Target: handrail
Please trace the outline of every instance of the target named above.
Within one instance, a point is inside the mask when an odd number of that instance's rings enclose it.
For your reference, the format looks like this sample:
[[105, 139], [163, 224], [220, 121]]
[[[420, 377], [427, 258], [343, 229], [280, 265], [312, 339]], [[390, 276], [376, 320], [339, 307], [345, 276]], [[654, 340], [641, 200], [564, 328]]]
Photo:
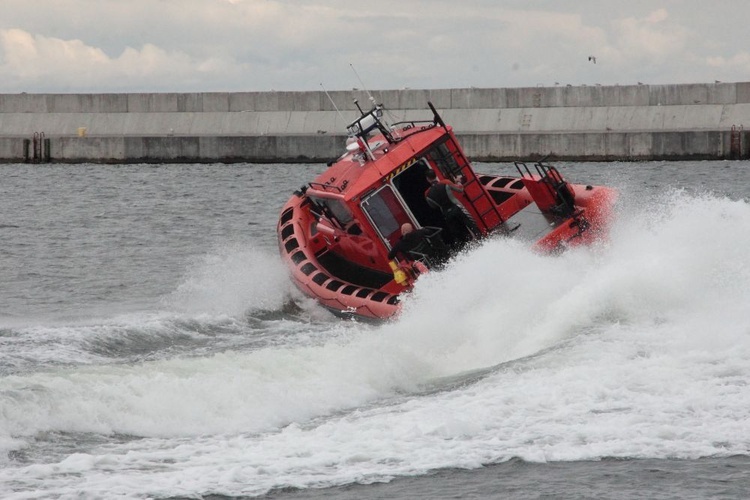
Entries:
[[307, 183], [311, 188], [315, 189], [317, 185], [321, 190], [325, 192], [326, 191], [330, 188], [330, 189], [338, 191], [339, 194], [343, 191], [341, 187], [332, 185], [327, 183], [311, 182]]
[[447, 127], [431, 101], [428, 101], [428, 105], [431, 110], [433, 113], [434, 119], [434, 123], [439, 124], [443, 127], [447, 129]]

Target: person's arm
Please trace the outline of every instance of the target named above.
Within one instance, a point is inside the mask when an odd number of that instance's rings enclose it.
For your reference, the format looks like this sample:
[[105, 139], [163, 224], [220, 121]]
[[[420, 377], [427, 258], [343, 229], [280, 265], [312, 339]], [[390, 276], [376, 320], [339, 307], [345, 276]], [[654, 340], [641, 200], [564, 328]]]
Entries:
[[450, 189], [449, 193], [450, 195], [450, 191], [454, 191], [459, 193], [463, 193], [464, 191], [464, 187], [459, 184], [454, 183], [449, 181], [445, 181], [446, 186]]
[[459, 193], [463, 193], [463, 188], [458, 189], [454, 189], [451, 185], [447, 187], [451, 188], [446, 190], [446, 194], [453, 204], [458, 206], [462, 204], [461, 203], [456, 197], [454, 194], [454, 191]]
[[394, 259], [399, 252], [401, 251], [402, 243], [403, 240], [399, 240], [398, 243], [397, 241], [389, 252], [387, 257], [389, 261], [390, 260]]
[[418, 229], [414, 232], [418, 235], [419, 241], [423, 241], [428, 240], [432, 233], [433, 232], [429, 229], [424, 227], [419, 229]]

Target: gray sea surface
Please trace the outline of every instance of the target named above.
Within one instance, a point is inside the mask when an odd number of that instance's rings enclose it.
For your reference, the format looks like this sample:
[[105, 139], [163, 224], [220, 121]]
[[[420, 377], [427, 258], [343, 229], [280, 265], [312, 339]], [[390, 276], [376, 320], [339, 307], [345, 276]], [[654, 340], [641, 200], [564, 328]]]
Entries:
[[[0, 165], [0, 497], [9, 499], [86, 498], [358, 498], [747, 498], [750, 484], [750, 161], [562, 163], [557, 168], [574, 183], [610, 185], [620, 190], [615, 223], [606, 243], [556, 256], [540, 256], [511, 241], [495, 238], [452, 262], [445, 271], [429, 275], [407, 300], [402, 318], [383, 326], [336, 320], [293, 289], [278, 255], [275, 227], [280, 209], [292, 192], [324, 170], [325, 165], [93, 165]], [[516, 172], [510, 164], [476, 164], [477, 172]]]

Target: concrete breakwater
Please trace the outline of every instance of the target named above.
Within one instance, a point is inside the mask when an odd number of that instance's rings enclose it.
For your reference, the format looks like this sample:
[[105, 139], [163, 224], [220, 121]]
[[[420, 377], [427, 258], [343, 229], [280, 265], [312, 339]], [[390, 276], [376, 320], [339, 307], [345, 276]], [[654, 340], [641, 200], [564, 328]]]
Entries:
[[[362, 91], [330, 91], [331, 102], [325, 92], [148, 93], [117, 94], [0, 94], [0, 161], [81, 162], [133, 163], [142, 162], [320, 162], [338, 157], [344, 149], [345, 126], [358, 115], [354, 99], [364, 108], [369, 108], [368, 95]], [[390, 111], [389, 121], [431, 119], [427, 104], [430, 100], [457, 133], [468, 156], [475, 160], [494, 161], [525, 160], [548, 156], [560, 160], [740, 159], [750, 157], [750, 143], [746, 127], [750, 128], [750, 82], [706, 84], [453, 89], [372, 91], [373, 97]]]

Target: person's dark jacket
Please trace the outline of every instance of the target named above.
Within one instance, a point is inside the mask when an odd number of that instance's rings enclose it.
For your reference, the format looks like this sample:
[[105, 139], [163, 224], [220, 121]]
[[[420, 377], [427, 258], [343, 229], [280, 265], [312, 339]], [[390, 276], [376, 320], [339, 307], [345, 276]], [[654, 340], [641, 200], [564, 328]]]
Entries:
[[413, 257], [408, 253], [418, 248], [422, 243], [426, 241], [426, 237], [430, 234], [428, 229], [422, 228], [421, 229], [417, 229], [401, 237], [401, 239], [394, 244], [388, 255], [388, 260], [395, 258], [399, 253], [409, 260], [413, 260]]

